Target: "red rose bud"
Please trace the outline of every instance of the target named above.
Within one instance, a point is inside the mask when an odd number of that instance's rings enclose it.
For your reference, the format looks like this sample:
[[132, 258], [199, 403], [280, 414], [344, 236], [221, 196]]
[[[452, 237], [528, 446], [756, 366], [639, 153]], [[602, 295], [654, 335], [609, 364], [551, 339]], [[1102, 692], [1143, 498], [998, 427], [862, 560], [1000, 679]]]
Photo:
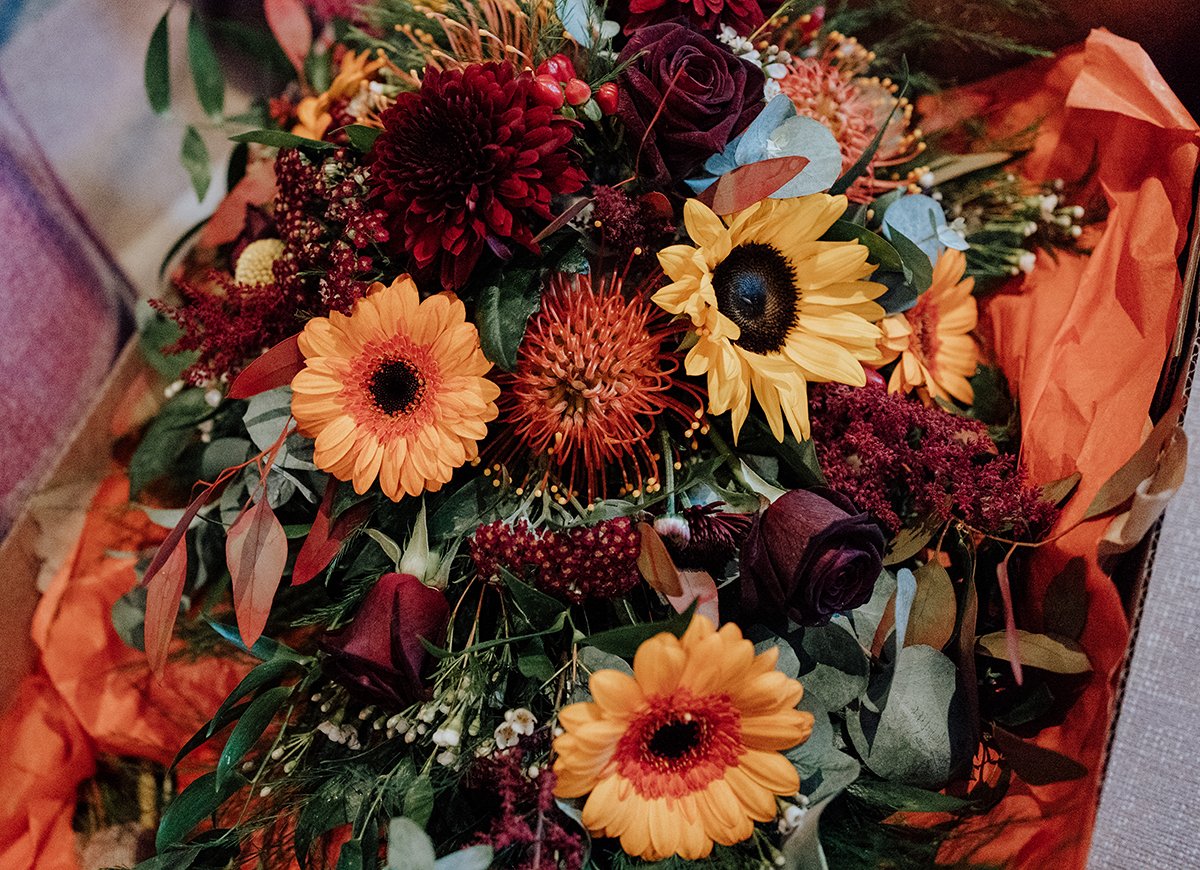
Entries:
[[756, 518], [740, 551], [740, 587], [742, 618], [757, 619], [769, 625], [780, 624], [785, 616], [802, 626], [826, 625], [832, 615], [852, 610], [869, 601], [881, 571], [885, 541], [881, 528], [843, 496], [831, 490], [821, 489], [812, 491], [796, 490], [783, 494]]
[[564, 97], [563, 88], [556, 79], [547, 74], [539, 74], [535, 79], [534, 96], [540, 104], [556, 109], [561, 108], [564, 104]]
[[565, 93], [567, 102], [573, 106], [580, 106], [587, 102], [591, 97], [591, 90], [587, 83], [577, 78], [573, 78], [565, 83]]
[[610, 115], [616, 112], [618, 104], [618, 89], [615, 82], [606, 82], [599, 87], [595, 93], [594, 97], [601, 111], [605, 115]]
[[570, 58], [560, 52], [543, 61], [536, 69], [537, 75], [548, 75], [563, 84], [576, 77], [576, 71]]
[[399, 709], [425, 697], [426, 693], [421, 677], [429, 656], [420, 639], [440, 644], [448, 621], [448, 605], [442, 592], [426, 585], [410, 574], [389, 573], [382, 576], [367, 594], [353, 620], [343, 629], [326, 637], [321, 645], [329, 655], [324, 667], [329, 676], [356, 693]]

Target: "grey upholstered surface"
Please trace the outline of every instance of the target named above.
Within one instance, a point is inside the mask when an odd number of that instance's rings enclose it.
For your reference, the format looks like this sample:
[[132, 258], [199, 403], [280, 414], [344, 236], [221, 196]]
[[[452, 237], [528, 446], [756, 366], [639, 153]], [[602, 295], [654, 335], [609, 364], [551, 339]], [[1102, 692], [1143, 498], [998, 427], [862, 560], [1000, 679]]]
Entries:
[[1126, 693], [1118, 724], [1091, 849], [1090, 866], [1094, 870], [1180, 870], [1200, 867], [1200, 611], [1200, 404], [1194, 397], [1184, 425], [1189, 439], [1189, 475], [1166, 513], [1130, 667]]

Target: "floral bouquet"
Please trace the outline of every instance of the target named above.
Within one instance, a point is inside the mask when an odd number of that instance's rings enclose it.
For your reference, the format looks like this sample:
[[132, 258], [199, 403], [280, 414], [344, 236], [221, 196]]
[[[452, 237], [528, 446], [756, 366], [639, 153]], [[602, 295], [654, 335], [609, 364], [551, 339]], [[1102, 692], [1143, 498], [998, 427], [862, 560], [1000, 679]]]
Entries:
[[[1136, 47], [1099, 32], [1085, 46], [967, 90], [943, 93], [904, 56], [927, 41], [1019, 51], [988, 23], [969, 33], [885, 3], [837, 11], [799, 3], [550, 0], [403, 0], [305, 5], [267, 0], [268, 55], [293, 66], [294, 82], [236, 119], [229, 193], [174, 268], [176, 298], [158, 302], [141, 344], [171, 387], [128, 459], [129, 499], [164, 530], [138, 564], [139, 584], [113, 609], [118, 628], [160, 674], [180, 661], [236, 665], [241, 680], [174, 760], [207, 757], [206, 770], [164, 805], [150, 867], [527, 868], [839, 867], [1021, 864], [1034, 856], [1081, 864], [1127, 623], [1096, 549], [1112, 515], [1143, 516], [1181, 404], [1141, 444], [1180, 308], [1181, 192], [1196, 161], [1195, 124], [1151, 86]], [[187, 47], [201, 106], [221, 115], [225, 80], [204, 21], [193, 13]], [[166, 16], [146, 55], [152, 105], [168, 108]], [[210, 184], [204, 139], [189, 127], [183, 156], [200, 193]], [[1062, 143], [1089, 123], [1111, 144], [1064, 159]], [[1119, 86], [1139, 110], [1097, 119], [1098, 106]], [[1134, 204], [1152, 257], [1129, 260]], [[1121, 157], [1169, 141], [1170, 165]]]

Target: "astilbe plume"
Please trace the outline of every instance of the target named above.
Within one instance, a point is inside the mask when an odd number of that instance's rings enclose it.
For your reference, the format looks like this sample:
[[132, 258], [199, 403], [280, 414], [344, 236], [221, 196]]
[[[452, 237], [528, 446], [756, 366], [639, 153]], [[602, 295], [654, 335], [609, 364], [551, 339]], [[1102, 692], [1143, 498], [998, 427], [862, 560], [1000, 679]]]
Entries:
[[499, 521], [480, 526], [470, 540], [470, 554], [480, 576], [490, 578], [498, 576], [502, 569], [532, 583], [543, 591], [575, 603], [591, 599], [607, 599], [626, 593], [640, 582], [637, 560], [640, 550], [640, 536], [632, 520], [623, 517], [562, 531], [533, 527], [524, 519], [511, 524]]
[[840, 385], [823, 385], [813, 389], [810, 400], [813, 438], [820, 466], [831, 487], [840, 492], [895, 533], [906, 521], [931, 516], [942, 521], [955, 517], [981, 532], [1032, 540], [1047, 532], [1058, 514], [1054, 505], [1042, 499], [1040, 489], [1029, 484], [1026, 470], [1013, 454], [998, 453], [984, 425], [891, 393], [878, 386], [852, 388]]
[[557, 779], [548, 765], [542, 767], [534, 778], [528, 771], [533, 753], [527, 751], [525, 743], [546, 743], [542, 735], [523, 740], [521, 745], [482, 756], [474, 761], [467, 775], [468, 788], [487, 799], [495, 808], [486, 827], [475, 839], [474, 843], [492, 846], [497, 854], [506, 856], [505, 866], [520, 870], [578, 870], [583, 864], [583, 837], [564, 826], [568, 818], [557, 808], [553, 791]]
[[[273, 228], [283, 243], [283, 252], [272, 265], [273, 280], [266, 284], [240, 284], [227, 274], [211, 270], [205, 283], [181, 282], [179, 288], [184, 304], [173, 308], [156, 300], [150, 303], [173, 319], [183, 332], [173, 351], [198, 351], [198, 360], [183, 373], [186, 379], [195, 384], [233, 374], [272, 345], [298, 332], [308, 317], [327, 314], [331, 309], [346, 313], [366, 291], [375, 272], [375, 260], [369, 247], [387, 240], [382, 213], [364, 206], [362, 185], [367, 174], [344, 148], [320, 163], [314, 163], [296, 149], [284, 149], [276, 160], [277, 187], [272, 216]], [[264, 225], [258, 232], [270, 232]]]
[[552, 196], [578, 191], [586, 179], [568, 146], [578, 125], [541, 102], [532, 72], [516, 72], [509, 63], [484, 63], [448, 70], [427, 69], [419, 92], [399, 94], [396, 103], [379, 117], [384, 127], [372, 148], [372, 197], [389, 214], [394, 248], [410, 257], [418, 273], [450, 290], [463, 287], [486, 249], [506, 259], [519, 247], [538, 253], [531, 220], [550, 221]]

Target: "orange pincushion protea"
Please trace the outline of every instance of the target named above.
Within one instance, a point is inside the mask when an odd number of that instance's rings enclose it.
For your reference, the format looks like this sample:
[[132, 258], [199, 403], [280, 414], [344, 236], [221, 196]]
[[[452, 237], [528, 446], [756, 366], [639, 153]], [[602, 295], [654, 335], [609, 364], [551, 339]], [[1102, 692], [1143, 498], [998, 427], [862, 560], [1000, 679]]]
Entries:
[[454, 469], [478, 457], [478, 442], [486, 435], [486, 423], [496, 418], [499, 387], [483, 377], [492, 366], [481, 350], [476, 326], [466, 322], [464, 304], [451, 294], [438, 294], [422, 301], [411, 278], [404, 275], [387, 288], [377, 283], [348, 316], [336, 312], [310, 320], [298, 340], [307, 363], [292, 381], [292, 410], [301, 433], [316, 439], [314, 462], [340, 480], [353, 481], [356, 492], [364, 493], [377, 478], [384, 493], [391, 499], [437, 490], [450, 479]]
[[709, 856], [714, 843], [730, 845], [751, 837], [755, 821], [768, 822], [776, 816], [776, 796], [794, 795], [800, 786], [797, 770], [780, 752], [807, 740], [813, 725], [812, 714], [794, 709], [804, 693], [800, 683], [775, 670], [777, 650], [757, 655], [736, 625], [726, 624], [718, 632], [705, 616], [696, 615], [681, 639], [664, 632], [644, 642], [635, 656], [633, 677], [609, 669], [594, 672], [589, 683], [594, 701], [570, 705], [560, 712], [559, 723], [566, 731], [555, 740], [556, 795], [569, 798], [587, 795], [582, 821], [593, 834], [619, 838], [624, 852], [655, 861], [676, 855], [693, 860]]
[[900, 357], [888, 384], [889, 392], [909, 392], [915, 388], [927, 404], [936, 399], [947, 401], [951, 397], [969, 405], [974, 401], [973, 389], [967, 378], [975, 374], [978, 362], [978, 346], [970, 334], [976, 327], [978, 315], [976, 300], [973, 295], [974, 278], [963, 278], [967, 260], [961, 251], [947, 249], [938, 259], [934, 267], [931, 286], [910, 310], [884, 319], [880, 325], [884, 334], [879, 346], [887, 362]]

